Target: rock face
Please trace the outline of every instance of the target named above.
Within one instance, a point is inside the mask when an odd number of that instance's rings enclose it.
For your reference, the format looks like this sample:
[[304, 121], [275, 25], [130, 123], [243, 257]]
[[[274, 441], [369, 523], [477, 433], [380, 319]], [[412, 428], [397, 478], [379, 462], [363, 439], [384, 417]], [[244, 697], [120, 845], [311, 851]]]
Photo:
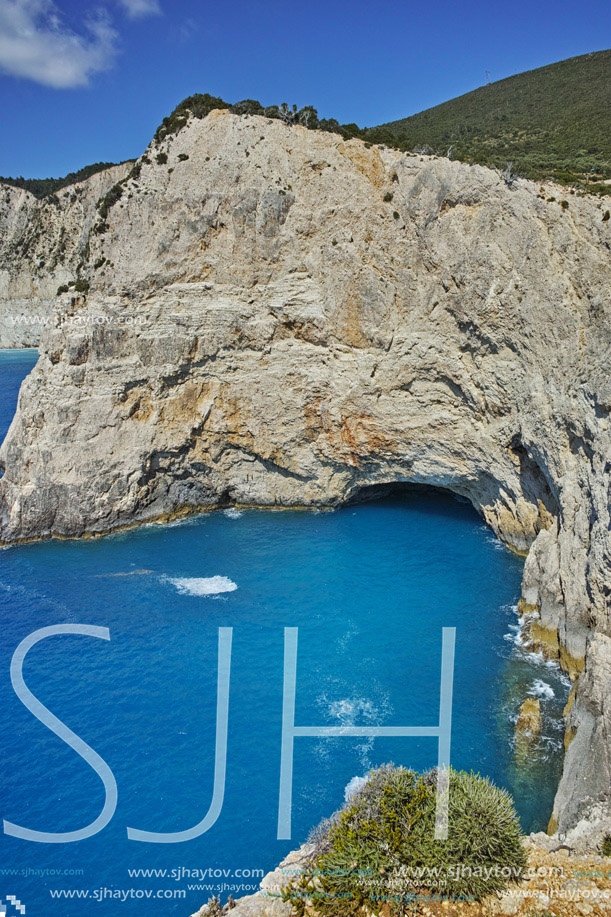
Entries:
[[609, 516], [611, 376], [609, 228], [598, 200], [568, 194], [566, 208], [526, 180], [508, 187], [495, 171], [441, 159], [406, 155], [267, 119], [214, 111], [148, 151], [107, 216], [105, 231], [89, 233], [83, 276], [92, 284], [88, 298], [65, 299], [66, 321], [44, 334], [39, 363], [22, 388], [17, 415], [0, 453], [0, 539], [5, 542], [99, 532], [221, 504], [334, 506], [356, 496], [366, 487], [404, 481], [437, 485], [467, 497], [506, 545], [527, 552], [522, 601], [550, 648], [578, 681], [569, 720], [573, 735], [554, 816], [563, 831], [610, 789], [611, 575]]
[[84, 181], [61, 190], [55, 195], [38, 201], [30, 192], [0, 183], [0, 348], [37, 347], [45, 328], [56, 324], [57, 292], [59, 287], [77, 279], [79, 265], [86, 263], [88, 235], [96, 215], [96, 202], [131, 169], [131, 163], [126, 163], [96, 174]]

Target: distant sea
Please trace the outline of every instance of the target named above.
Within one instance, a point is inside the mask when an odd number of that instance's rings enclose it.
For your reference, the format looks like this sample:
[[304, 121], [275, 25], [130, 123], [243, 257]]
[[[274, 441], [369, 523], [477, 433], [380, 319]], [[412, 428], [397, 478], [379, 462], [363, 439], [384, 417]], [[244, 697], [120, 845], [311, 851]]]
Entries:
[[[284, 627], [299, 627], [296, 717], [297, 725], [437, 725], [442, 626], [457, 628], [451, 762], [458, 768], [480, 771], [512, 792], [525, 830], [545, 828], [561, 768], [562, 712], [569, 686], [557, 667], [527, 653], [519, 644], [516, 611], [523, 563], [496, 540], [470, 505], [446, 493], [414, 489], [379, 501], [347, 506], [332, 512], [220, 510], [171, 525], [153, 525], [96, 540], [47, 542], [0, 550], [1, 645], [0, 649], [1, 747], [0, 809], [3, 819], [37, 831], [70, 832], [92, 822], [101, 810], [105, 796], [100, 778], [80, 757], [27, 711], [10, 686], [9, 667], [16, 646], [35, 630], [53, 624], [76, 623], [109, 627], [110, 642], [83, 636], [55, 636], [36, 645], [25, 659], [24, 678], [32, 693], [99, 754], [111, 768], [118, 785], [118, 806], [111, 823], [93, 838], [70, 844], [35, 843], [0, 834], [0, 898], [16, 894], [31, 914], [165, 917], [191, 914], [216, 893], [237, 897], [254, 891], [260, 876], [301, 843], [316, 823], [343, 803], [346, 785], [373, 767], [390, 761], [422, 770], [436, 764], [436, 741], [429, 738], [297, 738], [295, 744], [292, 840], [276, 841], [281, 735]], [[182, 831], [199, 822], [210, 805], [213, 784], [218, 628], [233, 628], [226, 787], [222, 810], [216, 824], [200, 838], [181, 844], [151, 844], [127, 840], [126, 827], [157, 832]], [[35, 363], [35, 352], [0, 352], [0, 436], [5, 434], [14, 411], [19, 383]], [[521, 701], [529, 694], [541, 698], [544, 732], [525, 762], [516, 760], [513, 725]]]

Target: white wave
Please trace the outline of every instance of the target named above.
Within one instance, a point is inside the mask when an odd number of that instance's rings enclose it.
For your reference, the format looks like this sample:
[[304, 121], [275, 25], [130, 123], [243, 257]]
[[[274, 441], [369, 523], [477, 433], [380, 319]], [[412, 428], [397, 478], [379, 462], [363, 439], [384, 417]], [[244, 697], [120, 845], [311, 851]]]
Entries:
[[365, 698], [348, 698], [329, 703], [329, 714], [339, 720], [341, 726], [350, 726], [355, 725], [355, 720], [360, 716], [369, 721], [375, 720], [378, 713], [377, 709], [371, 701]]
[[349, 802], [352, 798], [368, 781], [369, 777], [354, 776], [346, 786], [344, 792], [344, 797], [346, 802]]
[[238, 519], [244, 514], [236, 508], [227, 508], [229, 509], [223, 510], [223, 514], [228, 518], [233, 519]]
[[[378, 724], [383, 714], [379, 707], [370, 700], [362, 697], [348, 698], [330, 703], [328, 707], [329, 714], [338, 720], [341, 729], [346, 729], [364, 721], [373, 724]], [[367, 770], [371, 768], [370, 754], [374, 743], [374, 737], [368, 737], [363, 739], [355, 749], [359, 758], [360, 766]]]
[[493, 536], [488, 536], [486, 539], [487, 543], [491, 545], [495, 550], [504, 551], [508, 550], [504, 544], [497, 538]]
[[207, 578], [192, 578], [184, 577], [174, 578], [168, 577], [167, 579], [177, 590], [181, 594], [195, 596], [215, 596], [221, 593], [231, 592], [237, 590], [237, 586], [232, 580], [225, 576], [215, 576]]
[[536, 679], [532, 685], [528, 692], [532, 696], [538, 696], [547, 699], [551, 699], [555, 697], [555, 691], [549, 684], [541, 679]]
[[[360, 696], [348, 696], [338, 700], [331, 700], [326, 691], [317, 698], [317, 704], [326, 718], [331, 718], [340, 729], [340, 736], [351, 726], [368, 724], [373, 726], [382, 725], [383, 721], [394, 712], [388, 698], [379, 685], [372, 685], [375, 697], [371, 698]], [[352, 747], [358, 758], [358, 767], [365, 771], [369, 771], [373, 765], [370, 756], [375, 741], [375, 737], [364, 737]], [[330, 760], [329, 753], [335, 742], [340, 741], [337, 737], [321, 737], [315, 747], [315, 754], [323, 761]], [[332, 679], [333, 692], [336, 696], [342, 689], [336, 679]]]
[[525, 641], [522, 627], [519, 623], [510, 625], [509, 626], [509, 633], [504, 634], [504, 639], [518, 647], [524, 646]]

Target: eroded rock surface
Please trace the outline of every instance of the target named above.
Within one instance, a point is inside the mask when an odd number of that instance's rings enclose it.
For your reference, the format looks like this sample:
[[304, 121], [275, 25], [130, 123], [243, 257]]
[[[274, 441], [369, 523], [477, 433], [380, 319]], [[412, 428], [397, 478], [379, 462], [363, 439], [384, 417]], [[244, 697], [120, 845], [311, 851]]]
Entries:
[[80, 270], [92, 286], [87, 298], [63, 297], [67, 320], [44, 333], [39, 364], [23, 385], [17, 415], [0, 453], [0, 539], [5, 542], [99, 532], [220, 504], [334, 506], [356, 495], [363, 487], [401, 481], [439, 485], [467, 497], [506, 545], [527, 552], [523, 601], [547, 646], [577, 681], [569, 718], [572, 739], [553, 818], [563, 831], [609, 794], [611, 665], [609, 512], [611, 376], [609, 228], [598, 200], [568, 194], [565, 209], [548, 189], [522, 180], [509, 187], [495, 171], [441, 159], [411, 156], [260, 118], [215, 111], [150, 150], [108, 214], [102, 232], [87, 232], [87, 264]]
[[119, 180], [129, 171], [132, 163], [126, 163], [95, 174], [86, 180], [58, 191], [55, 195], [39, 200], [27, 191], [0, 183], [0, 348], [38, 347], [45, 328], [55, 325], [60, 313], [57, 292], [60, 287], [78, 279], [80, 266], [87, 263], [87, 244], [91, 228], [97, 218], [96, 203]]

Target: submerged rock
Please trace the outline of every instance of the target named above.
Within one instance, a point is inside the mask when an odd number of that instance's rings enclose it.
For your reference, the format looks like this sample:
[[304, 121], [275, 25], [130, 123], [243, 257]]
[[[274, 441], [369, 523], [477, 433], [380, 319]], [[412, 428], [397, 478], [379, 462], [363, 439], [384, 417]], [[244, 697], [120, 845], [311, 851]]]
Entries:
[[541, 734], [541, 706], [538, 698], [528, 697], [520, 706], [518, 718], [515, 725], [516, 739], [519, 741], [536, 739]]

